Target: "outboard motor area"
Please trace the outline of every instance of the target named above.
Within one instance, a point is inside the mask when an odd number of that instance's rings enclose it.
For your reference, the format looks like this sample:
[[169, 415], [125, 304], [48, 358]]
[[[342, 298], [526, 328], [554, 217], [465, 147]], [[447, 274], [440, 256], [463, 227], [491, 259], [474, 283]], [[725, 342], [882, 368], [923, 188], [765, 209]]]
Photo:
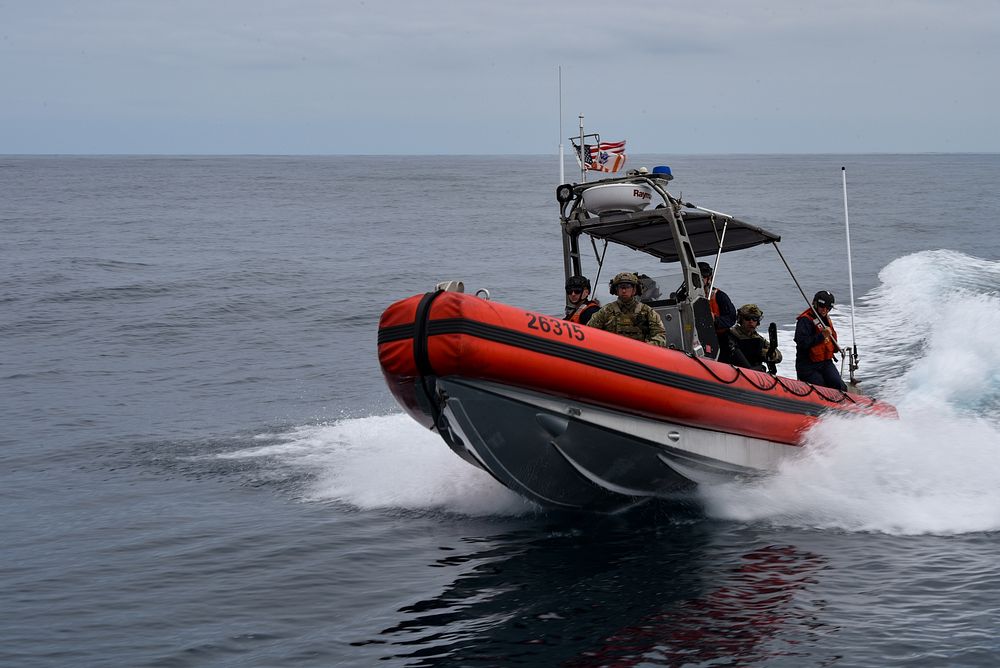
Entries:
[[464, 281], [449, 280], [440, 282], [435, 287], [435, 291], [440, 291], [464, 293], [465, 291]]
[[[449, 280], [440, 282], [435, 287], [435, 292], [450, 292], [465, 293], [465, 286], [463, 281]], [[490, 293], [488, 289], [484, 288], [479, 288], [474, 294], [485, 301], [490, 301]]]

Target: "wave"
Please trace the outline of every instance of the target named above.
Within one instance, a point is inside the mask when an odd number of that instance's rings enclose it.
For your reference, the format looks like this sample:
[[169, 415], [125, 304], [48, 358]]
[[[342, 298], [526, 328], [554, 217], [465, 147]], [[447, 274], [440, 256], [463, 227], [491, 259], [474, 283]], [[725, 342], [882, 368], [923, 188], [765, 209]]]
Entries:
[[887, 375], [886, 394], [903, 407], [914, 411], [945, 404], [960, 412], [997, 418], [1000, 413], [1000, 345], [996, 342], [1000, 328], [1000, 262], [986, 260], [951, 251], [940, 250], [917, 253], [895, 260], [880, 272], [881, 285], [864, 298], [866, 309], [875, 311], [877, 322], [869, 326], [865, 336], [879, 357], [877, 372]]
[[801, 457], [787, 462], [776, 474], [760, 481], [735, 483], [701, 490], [709, 516], [721, 519], [758, 522], [792, 527], [874, 532], [896, 535], [947, 534], [1000, 531], [1000, 430], [985, 421], [941, 412], [902, 413], [900, 420], [827, 418], [808, 434]]
[[824, 418], [807, 436], [802, 455], [762, 481], [736, 483], [702, 491], [712, 517], [812, 528], [881, 532], [891, 534], [947, 534], [1000, 531], [1000, 347], [993, 342], [1000, 327], [1000, 263], [945, 250], [915, 253], [893, 261], [880, 272], [881, 285], [861, 299], [857, 329], [859, 349], [873, 351], [867, 374], [876, 376], [881, 396], [899, 408], [899, 421], [874, 418]]
[[474, 468], [453, 454], [436, 433], [426, 429], [404, 414], [338, 420], [329, 424], [300, 427], [286, 434], [262, 434], [259, 439], [273, 441], [267, 444], [217, 456], [221, 458], [276, 458], [282, 467], [293, 466], [309, 469], [313, 477], [302, 495], [306, 500], [342, 502], [364, 510], [397, 509], [446, 512], [474, 516], [527, 514], [534, 511], [535, 507], [498, 483], [484, 471]]

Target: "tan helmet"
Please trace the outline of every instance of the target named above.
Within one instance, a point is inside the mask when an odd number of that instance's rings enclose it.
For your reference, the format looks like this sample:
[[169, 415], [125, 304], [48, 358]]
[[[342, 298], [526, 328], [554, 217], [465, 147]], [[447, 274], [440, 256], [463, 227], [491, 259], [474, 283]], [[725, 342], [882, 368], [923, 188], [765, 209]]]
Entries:
[[640, 283], [637, 275], [629, 272], [621, 272], [614, 277], [610, 282], [609, 287], [610, 294], [617, 295], [618, 285], [625, 283], [630, 283], [638, 289]]
[[738, 317], [741, 318], [751, 317], [755, 318], [759, 321], [763, 315], [763, 311], [755, 304], [752, 303], [741, 306], [738, 310]]

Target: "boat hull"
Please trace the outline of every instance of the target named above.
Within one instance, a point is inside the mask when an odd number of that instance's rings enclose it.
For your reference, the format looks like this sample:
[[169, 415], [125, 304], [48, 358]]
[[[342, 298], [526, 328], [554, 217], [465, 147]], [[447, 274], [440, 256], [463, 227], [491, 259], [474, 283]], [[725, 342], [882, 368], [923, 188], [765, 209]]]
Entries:
[[714, 484], [775, 469], [779, 461], [797, 450], [786, 445], [622, 414], [568, 399], [555, 399], [537, 393], [481, 381], [437, 379], [437, 388], [444, 398], [442, 412], [445, 439], [459, 455], [487, 471], [502, 484], [541, 505], [558, 508], [615, 511], [653, 499], [686, 500], [697, 484]]

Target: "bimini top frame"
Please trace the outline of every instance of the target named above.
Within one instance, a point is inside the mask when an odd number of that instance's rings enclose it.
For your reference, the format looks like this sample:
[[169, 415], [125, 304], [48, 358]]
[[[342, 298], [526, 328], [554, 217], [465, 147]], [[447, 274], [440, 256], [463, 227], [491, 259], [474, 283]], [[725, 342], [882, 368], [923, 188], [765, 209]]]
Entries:
[[[674, 303], [687, 333], [683, 347], [689, 353], [702, 354], [697, 332], [702, 330], [708, 306], [697, 264], [697, 257], [719, 254], [780, 241], [780, 236], [726, 214], [693, 205], [673, 197], [666, 191], [666, 184], [673, 177], [668, 173], [632, 173], [622, 178], [605, 179], [589, 183], [560, 185], [557, 189], [563, 235], [564, 269], [566, 277], [583, 274], [579, 242], [581, 233], [608, 243], [615, 243], [658, 258], [662, 262], [680, 262], [684, 283], [675, 295]], [[650, 201], [647, 207], [637, 211], [627, 210], [641, 208], [627, 201], [619, 210], [605, 203], [596, 214], [592, 205], [589, 209], [587, 190], [619, 184], [628, 198], [628, 185], [637, 187], [635, 194], [648, 193]]]
[[[564, 233], [572, 237], [583, 233], [647, 253], [665, 262], [677, 262], [686, 252], [678, 247], [675, 228], [669, 221], [671, 215], [681, 218], [694, 256], [700, 257], [720, 252], [728, 252], [780, 241], [780, 236], [729, 215], [680, 201], [669, 194], [664, 187], [669, 177], [652, 174], [641, 174], [587, 183], [560, 186], [556, 191], [561, 207], [560, 215]], [[647, 186], [660, 198], [660, 202], [650, 204], [646, 210], [634, 212], [620, 211], [594, 215], [585, 206], [585, 192], [594, 188], [611, 184], [631, 184]], [[723, 226], [726, 230], [724, 243], [722, 239]]]

